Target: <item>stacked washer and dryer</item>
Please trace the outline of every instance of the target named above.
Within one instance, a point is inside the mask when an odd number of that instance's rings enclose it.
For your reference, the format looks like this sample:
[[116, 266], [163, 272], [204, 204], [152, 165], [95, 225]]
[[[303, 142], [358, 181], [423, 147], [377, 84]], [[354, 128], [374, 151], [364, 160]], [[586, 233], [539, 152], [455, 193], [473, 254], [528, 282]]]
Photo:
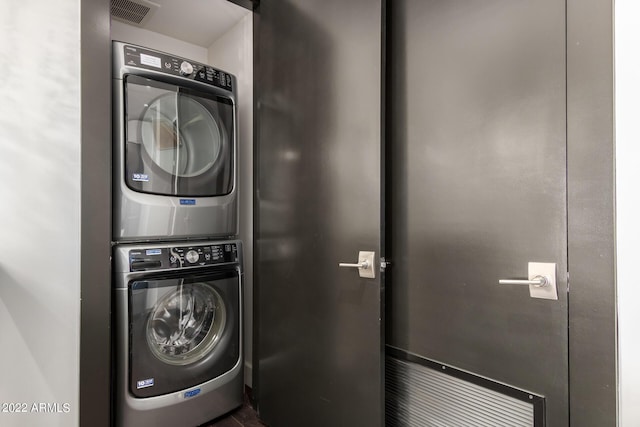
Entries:
[[213, 67], [161, 52], [120, 42], [113, 42], [113, 67], [114, 143], [113, 160], [114, 384], [114, 412], [116, 426], [196, 426], [230, 411], [243, 402], [242, 299], [242, 244], [237, 239], [236, 81], [234, 76]]

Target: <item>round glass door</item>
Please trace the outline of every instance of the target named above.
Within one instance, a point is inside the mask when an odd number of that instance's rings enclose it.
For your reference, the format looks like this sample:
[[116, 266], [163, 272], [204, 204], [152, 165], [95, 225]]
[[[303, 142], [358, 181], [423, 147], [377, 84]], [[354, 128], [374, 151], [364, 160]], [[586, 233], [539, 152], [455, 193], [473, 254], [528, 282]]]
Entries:
[[223, 299], [216, 290], [202, 282], [197, 282], [183, 285], [166, 295], [158, 302], [148, 318], [146, 330], [147, 342], [152, 354], [158, 359], [165, 363], [172, 365], [185, 365], [197, 362], [211, 352], [216, 346], [225, 328], [227, 312]]
[[144, 113], [140, 122], [142, 143], [146, 153], [152, 161], [167, 173], [180, 177], [193, 177], [207, 172], [220, 163], [220, 157], [224, 136], [223, 131], [209, 111], [202, 104], [190, 97], [178, 94], [164, 94], [151, 102]]
[[234, 184], [235, 143], [234, 128], [234, 105], [231, 99], [216, 94], [194, 90], [135, 76], [127, 76], [125, 86], [126, 103], [125, 116], [126, 124], [124, 128], [126, 139], [124, 154], [124, 173], [127, 186], [135, 191], [161, 195], [198, 197], [220, 196], [230, 194]]

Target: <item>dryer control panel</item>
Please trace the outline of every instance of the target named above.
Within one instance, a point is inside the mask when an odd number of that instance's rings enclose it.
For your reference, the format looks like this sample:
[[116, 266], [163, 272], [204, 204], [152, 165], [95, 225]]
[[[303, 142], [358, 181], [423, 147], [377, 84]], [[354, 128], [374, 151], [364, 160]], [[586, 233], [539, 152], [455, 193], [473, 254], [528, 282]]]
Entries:
[[236, 243], [226, 243], [222, 244], [182, 246], [170, 247], [154, 247], [129, 250], [129, 271], [133, 272], [140, 271], [151, 271], [177, 269], [191, 267], [198, 267], [239, 262], [238, 248]]
[[124, 45], [124, 64], [129, 67], [134, 67], [146, 69], [191, 79], [200, 82], [206, 83], [212, 85], [231, 91], [232, 89], [232, 79], [230, 74], [212, 67], [189, 60], [160, 52], [142, 48], [137, 46]]

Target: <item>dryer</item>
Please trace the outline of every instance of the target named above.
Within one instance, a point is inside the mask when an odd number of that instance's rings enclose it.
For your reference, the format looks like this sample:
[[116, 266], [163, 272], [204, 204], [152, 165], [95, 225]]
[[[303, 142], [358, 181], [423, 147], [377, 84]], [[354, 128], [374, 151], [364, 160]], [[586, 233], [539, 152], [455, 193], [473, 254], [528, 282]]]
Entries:
[[113, 141], [113, 240], [119, 242], [213, 237], [226, 238], [237, 235], [237, 137], [236, 80], [233, 75], [204, 64], [150, 49], [120, 42], [113, 42]]
[[114, 254], [115, 279], [114, 294], [114, 363], [115, 425], [119, 427], [139, 426], [180, 427], [196, 426], [218, 417], [242, 404], [244, 388], [242, 342], [242, 249], [240, 241], [184, 242], [169, 244], [128, 244], [116, 246]]

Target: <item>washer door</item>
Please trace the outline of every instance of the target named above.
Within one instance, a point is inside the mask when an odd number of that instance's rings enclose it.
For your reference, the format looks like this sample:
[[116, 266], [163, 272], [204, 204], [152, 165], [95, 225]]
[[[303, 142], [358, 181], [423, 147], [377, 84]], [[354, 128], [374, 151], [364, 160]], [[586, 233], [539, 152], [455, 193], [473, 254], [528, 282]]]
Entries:
[[225, 302], [215, 288], [202, 282], [196, 282], [178, 286], [174, 289], [165, 293], [155, 305], [147, 320], [146, 331], [147, 342], [152, 354], [165, 363], [178, 366], [185, 366], [196, 362], [211, 352], [219, 342], [226, 323], [227, 310]]
[[229, 194], [233, 188], [233, 159], [234, 133], [233, 102], [228, 98], [196, 91], [136, 76], [127, 76], [125, 80], [126, 122], [125, 180], [130, 189], [141, 192], [165, 195], [184, 196], [215, 196]]
[[185, 277], [167, 277], [132, 281], [129, 286], [130, 332], [129, 336], [130, 364], [130, 390], [135, 397], [149, 397], [181, 390], [203, 383], [232, 369], [240, 358], [239, 307], [239, 277], [236, 270], [219, 273], [192, 275]]

